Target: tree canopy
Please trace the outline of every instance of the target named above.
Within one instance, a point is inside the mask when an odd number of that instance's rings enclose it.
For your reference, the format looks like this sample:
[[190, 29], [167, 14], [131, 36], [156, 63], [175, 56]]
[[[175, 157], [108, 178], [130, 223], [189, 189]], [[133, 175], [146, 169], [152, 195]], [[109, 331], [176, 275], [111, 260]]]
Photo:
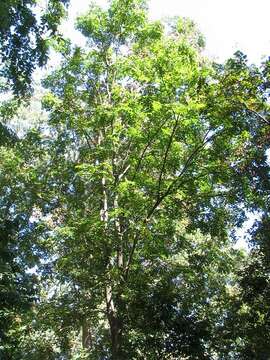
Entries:
[[[20, 134], [4, 129], [1, 144], [1, 254], [3, 312], [1, 316], [2, 329], [0, 348], [5, 359], [17, 359], [267, 359], [269, 344], [268, 294], [269, 270], [268, 218], [269, 200], [269, 163], [266, 158], [269, 147], [269, 60], [259, 66], [249, 65], [246, 56], [239, 52], [223, 64], [215, 64], [203, 55], [204, 39], [192, 21], [184, 18], [175, 18], [165, 24], [148, 20], [146, 3], [141, 0], [112, 0], [106, 10], [92, 3], [87, 14], [78, 18], [77, 27], [88, 40], [84, 49], [62, 39], [58, 47], [63, 62], [43, 80], [44, 89], [42, 121], [35, 122], [36, 113], [28, 111], [26, 117], [33, 125]], [[234, 233], [246, 220], [248, 212], [258, 212], [261, 218], [251, 231], [251, 252], [245, 253], [234, 248]]]
[[[69, 0], [51, 0], [47, 1], [46, 7], [43, 11], [38, 5], [36, 0], [5, 0], [0, 2], [0, 57], [1, 61], [0, 74], [2, 79], [7, 80], [8, 89], [17, 95], [24, 96], [28, 94], [31, 87], [32, 74], [36, 67], [40, 67], [46, 64], [48, 57], [48, 42], [51, 37], [56, 34], [58, 26], [64, 14], [64, 5], [68, 4]], [[4, 81], [1, 87], [7, 88]]]

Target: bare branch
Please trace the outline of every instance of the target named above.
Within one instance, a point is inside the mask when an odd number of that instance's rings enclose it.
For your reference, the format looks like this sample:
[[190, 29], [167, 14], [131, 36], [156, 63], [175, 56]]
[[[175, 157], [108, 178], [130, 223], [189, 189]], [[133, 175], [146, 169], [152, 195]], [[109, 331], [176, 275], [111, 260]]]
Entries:
[[121, 180], [122, 177], [126, 174], [130, 167], [130, 165], [128, 165], [121, 174], [120, 174], [118, 179]]

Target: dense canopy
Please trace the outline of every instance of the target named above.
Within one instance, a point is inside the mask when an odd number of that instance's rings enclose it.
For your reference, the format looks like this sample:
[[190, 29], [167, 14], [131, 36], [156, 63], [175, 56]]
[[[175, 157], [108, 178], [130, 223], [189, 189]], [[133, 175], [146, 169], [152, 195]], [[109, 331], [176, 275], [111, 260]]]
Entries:
[[[78, 18], [77, 27], [88, 40], [84, 48], [73, 45], [69, 40], [62, 38], [57, 47], [63, 61], [43, 81], [42, 110], [39, 96], [34, 97], [30, 107], [17, 110], [17, 119], [0, 129], [1, 239], [0, 286], [0, 354], [3, 359], [123, 359], [268, 359], [270, 349], [268, 296], [269, 292], [269, 164], [267, 157], [269, 146], [269, 60], [259, 66], [250, 65], [245, 55], [239, 52], [223, 64], [215, 64], [203, 54], [204, 40], [193, 21], [183, 18], [173, 18], [165, 23], [148, 20], [146, 3], [141, 0], [112, 0], [106, 10], [92, 3], [87, 14]], [[36, 26], [56, 33], [58, 24], [50, 16], [60, 17], [59, 2], [51, 1], [51, 13], [47, 14], [47, 25], [39, 25], [28, 5], [23, 9], [20, 2], [13, 2], [7, 10], [15, 12], [14, 24], [7, 24], [9, 55], [18, 51], [14, 43], [13, 25], [19, 38], [27, 40], [32, 30], [40, 41]], [[10, 88], [21, 95], [28, 87], [35, 64], [42, 65], [45, 52], [38, 47], [22, 54], [22, 68], [5, 55], [2, 59], [7, 79], [11, 79]], [[235, 249], [235, 233], [252, 213], [257, 215], [257, 220], [250, 232], [250, 251]], [[13, 123], [22, 125], [17, 133]]]
[[64, 6], [70, 0], [50, 0], [46, 1], [46, 9], [40, 7], [36, 0], [5, 0], [0, 2], [0, 57], [1, 61], [0, 74], [8, 83], [3, 82], [1, 89], [10, 90], [17, 95], [26, 96], [31, 88], [31, 81], [33, 72], [37, 66], [42, 66], [47, 62], [50, 38], [57, 33], [57, 28], [64, 14]]

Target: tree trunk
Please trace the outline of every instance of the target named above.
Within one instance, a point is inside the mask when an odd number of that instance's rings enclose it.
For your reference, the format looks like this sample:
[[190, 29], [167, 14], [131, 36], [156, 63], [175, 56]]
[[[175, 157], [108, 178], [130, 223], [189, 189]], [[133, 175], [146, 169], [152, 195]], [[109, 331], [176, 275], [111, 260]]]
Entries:
[[[116, 216], [115, 222], [115, 226], [117, 241], [118, 241], [117, 250], [117, 266], [121, 272], [122, 269], [123, 270], [124, 261], [123, 246], [123, 238], [121, 226], [119, 216]], [[118, 210], [119, 207], [118, 202], [118, 195], [115, 195], [114, 202], [114, 210]]]
[[84, 323], [82, 325], [82, 347], [85, 349], [91, 349], [92, 347], [92, 338], [91, 329], [88, 321], [84, 321]]
[[109, 319], [110, 325], [111, 338], [112, 346], [112, 359], [115, 360], [119, 360], [123, 358], [121, 354], [121, 342], [122, 334], [121, 323], [120, 321], [115, 314], [111, 313], [112, 314], [109, 314], [110, 321]]
[[122, 335], [122, 323], [118, 315], [118, 313], [113, 300], [112, 297], [112, 293], [111, 288], [109, 285], [106, 289], [106, 296], [107, 312], [107, 316], [110, 328], [111, 343], [112, 355], [112, 359], [115, 360], [119, 360], [124, 359], [122, 353], [121, 345]]

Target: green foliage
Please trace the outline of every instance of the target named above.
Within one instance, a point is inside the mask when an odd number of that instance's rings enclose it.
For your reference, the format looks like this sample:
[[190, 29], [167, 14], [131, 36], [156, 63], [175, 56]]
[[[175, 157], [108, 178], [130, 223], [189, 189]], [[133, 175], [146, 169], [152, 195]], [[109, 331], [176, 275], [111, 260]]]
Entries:
[[48, 56], [48, 38], [55, 34], [58, 26], [64, 14], [64, 5], [68, 3], [68, 0], [49, 0], [45, 11], [38, 15], [37, 2], [34, 0], [7, 0], [1, 1], [0, 8], [0, 57], [2, 62], [1, 69], [1, 76], [7, 80], [9, 87], [8, 89], [13, 91], [16, 95], [24, 96], [28, 94], [31, 87], [31, 82], [32, 74], [36, 67], [42, 66], [47, 62]]
[[[232, 247], [230, 233], [244, 222], [246, 210], [259, 211], [267, 217], [269, 193], [269, 166], [267, 159], [269, 124], [269, 62], [259, 67], [249, 66], [245, 56], [239, 52], [223, 65], [211, 64], [202, 54], [203, 40], [192, 21], [185, 19], [174, 19], [166, 26], [159, 22], [148, 22], [145, 2], [137, 0], [111, 1], [107, 11], [93, 4], [88, 13], [78, 19], [77, 27], [87, 38], [88, 44], [83, 50], [64, 40], [57, 44], [64, 61], [43, 81], [47, 91], [42, 102], [48, 116], [41, 128], [31, 129], [14, 141], [9, 132], [3, 132], [1, 159], [2, 210], [8, 220], [17, 224], [16, 232], [5, 238], [3, 254], [7, 254], [9, 265], [18, 262], [20, 277], [27, 282], [36, 276], [27, 276], [27, 268], [38, 264], [39, 287], [29, 286], [39, 297], [35, 304], [27, 291], [18, 290], [22, 297], [13, 317], [19, 320], [6, 330], [4, 349], [8, 348], [12, 334], [17, 334], [17, 342], [11, 348], [18, 359], [171, 359], [176, 358], [199, 359], [244, 359], [247, 354], [264, 358], [263, 347], [267, 349], [268, 339], [257, 345], [268, 325], [266, 299], [268, 295], [266, 263], [255, 256], [248, 260]], [[266, 220], [254, 236], [254, 241], [266, 255], [267, 243], [264, 228]], [[25, 296], [32, 306], [27, 312], [21, 310]], [[19, 288], [15, 276], [11, 282], [13, 290]], [[10, 290], [4, 281], [5, 298]], [[15, 256], [8, 251], [16, 244]], [[251, 335], [250, 328], [257, 330], [256, 336]], [[255, 291], [258, 283], [263, 294]], [[256, 262], [258, 271], [253, 270]]]
[[[210, 358], [221, 349], [214, 334], [219, 323], [223, 323], [226, 311], [216, 304], [223, 304], [226, 310], [226, 284], [230, 284], [230, 261], [223, 249], [234, 226], [241, 224], [245, 218], [243, 208], [260, 209], [263, 201], [254, 191], [255, 175], [253, 171], [243, 171], [243, 166], [252, 168], [258, 154], [257, 143], [268, 128], [262, 111], [267, 111], [266, 94], [261, 85], [264, 76], [263, 69], [248, 66], [244, 56], [238, 53], [223, 66], [212, 66], [201, 54], [202, 40], [193, 23], [187, 20], [174, 20], [166, 34], [161, 23], [147, 21], [144, 2], [120, 2], [114, 1], [107, 11], [92, 5], [88, 14], [78, 19], [78, 27], [88, 39], [88, 47], [84, 49], [77, 48], [66, 53], [61, 68], [50, 75], [44, 84], [50, 89], [44, 100], [44, 105], [49, 112], [49, 124], [56, 135], [51, 150], [56, 155], [50, 171], [54, 183], [60, 184], [57, 194], [58, 209], [61, 219], [52, 232], [49, 247], [52, 254], [57, 254], [55, 269], [61, 280], [73, 283], [80, 291], [80, 300], [89, 293], [88, 305], [84, 305], [85, 319], [92, 324], [109, 324], [95, 335], [89, 353], [98, 358], [109, 352], [113, 358], [151, 358], [171, 356], [197, 358]], [[198, 230], [216, 244], [215, 251], [211, 254], [208, 239], [201, 254], [195, 254], [187, 267], [179, 266], [172, 260], [190, 251], [188, 241], [179, 241], [177, 235], [177, 223], [185, 220], [187, 234], [195, 234]], [[183, 289], [194, 282], [194, 298]], [[178, 276], [184, 279], [184, 288], [172, 282]], [[204, 262], [210, 262], [201, 273], [207, 277], [199, 278]], [[265, 146], [261, 152], [266, 172]], [[175, 338], [172, 343], [163, 340], [171, 337]], [[150, 287], [159, 281], [161, 286]], [[184, 297], [178, 298], [178, 290]], [[212, 308], [206, 299], [214, 303]], [[238, 261], [236, 256], [231, 266]], [[217, 267], [220, 260], [223, 266]]]

